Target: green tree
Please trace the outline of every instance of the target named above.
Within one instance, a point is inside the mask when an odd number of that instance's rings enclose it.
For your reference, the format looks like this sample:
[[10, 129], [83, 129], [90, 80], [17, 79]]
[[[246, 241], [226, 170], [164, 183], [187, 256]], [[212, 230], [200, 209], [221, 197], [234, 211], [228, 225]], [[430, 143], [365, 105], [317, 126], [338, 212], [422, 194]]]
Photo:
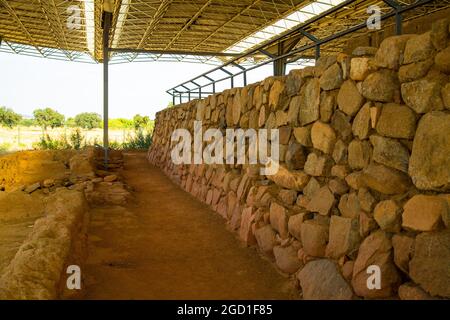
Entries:
[[63, 126], [65, 117], [61, 114], [54, 110], [50, 108], [47, 108], [43, 109], [38, 109], [33, 112], [34, 117], [37, 124], [43, 128], [44, 130], [48, 128], [48, 127], [52, 128], [61, 127]]
[[138, 114], [133, 117], [133, 124], [135, 129], [137, 130], [147, 128], [150, 122], [150, 120], [148, 116], [142, 116], [139, 114]]
[[117, 118], [115, 119], [109, 119], [108, 123], [110, 129], [128, 129], [133, 128], [133, 121], [128, 119], [122, 118]]
[[4, 107], [0, 107], [0, 125], [11, 128], [18, 125], [21, 120], [22, 120], [22, 116], [16, 113], [11, 109]]
[[76, 126], [81, 127], [79, 128], [89, 129], [100, 128], [102, 123], [102, 119], [100, 115], [96, 113], [82, 113], [77, 115], [74, 119]]
[[20, 126], [27, 127], [31, 127], [35, 125], [35, 123], [34, 119], [29, 119], [26, 118], [22, 119], [19, 123]]

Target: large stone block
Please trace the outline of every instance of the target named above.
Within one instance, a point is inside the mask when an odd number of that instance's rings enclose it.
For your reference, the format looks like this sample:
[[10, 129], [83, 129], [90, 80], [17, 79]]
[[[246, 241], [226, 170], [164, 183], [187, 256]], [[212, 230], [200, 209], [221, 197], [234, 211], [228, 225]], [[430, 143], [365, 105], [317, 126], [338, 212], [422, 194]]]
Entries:
[[328, 124], [318, 121], [312, 126], [311, 133], [311, 137], [314, 148], [319, 150], [329, 155], [333, 150], [334, 145], [336, 141], [336, 135], [333, 128]]
[[406, 173], [408, 173], [409, 159], [410, 155], [408, 149], [404, 147], [401, 143], [396, 140], [373, 135], [369, 138], [373, 146], [373, 160], [388, 167], [390, 167]]
[[340, 273], [335, 263], [330, 260], [324, 259], [309, 262], [301, 271], [297, 276], [300, 282], [303, 294], [303, 298], [306, 300], [351, 300], [353, 296], [353, 293], [350, 287]]
[[[392, 297], [396, 293], [401, 280], [393, 261], [392, 244], [386, 233], [382, 231], [377, 231], [364, 240], [359, 249], [357, 258], [354, 265], [352, 284], [353, 288], [357, 295], [366, 298], [379, 299]], [[367, 285], [369, 275], [367, 272], [368, 266], [379, 266], [381, 273], [381, 289], [373, 290], [369, 289]]]
[[349, 116], [353, 116], [356, 115], [364, 103], [364, 98], [361, 94], [357, 88], [355, 83], [351, 80], [346, 80], [343, 84], [340, 89], [337, 99], [339, 109]]
[[429, 293], [434, 296], [438, 296], [446, 298], [450, 298], [450, 229], [445, 231], [429, 233], [423, 233], [417, 236], [415, 243], [415, 251], [414, 256], [409, 265], [411, 278]]
[[420, 120], [414, 141], [412, 152], [409, 164], [409, 173], [416, 187], [422, 190], [435, 190], [446, 191], [450, 189], [450, 114], [439, 112], [433, 112], [426, 115]]
[[288, 216], [287, 209], [284, 207], [280, 205], [273, 201], [270, 207], [270, 223], [273, 228], [274, 229], [280, 234], [281, 238], [285, 239], [286, 238], [288, 237]]
[[363, 171], [362, 180], [365, 185], [370, 188], [381, 193], [389, 195], [402, 194], [408, 191], [411, 185], [409, 177], [405, 174], [397, 170], [389, 168], [385, 166], [381, 165], [372, 164]]
[[414, 138], [415, 133], [416, 129], [416, 117], [415, 113], [411, 109], [406, 106], [391, 103], [383, 106], [382, 110], [376, 125], [376, 129], [379, 134], [383, 136], [401, 139], [410, 139]]
[[403, 228], [416, 231], [421, 231], [421, 232], [437, 230], [438, 228], [443, 226], [442, 217], [446, 215], [450, 210], [446, 201], [443, 197], [433, 196], [417, 195], [412, 198], [405, 204], [402, 219], [403, 217]]
[[345, 255], [351, 254], [358, 250], [359, 243], [360, 243], [359, 226], [358, 220], [342, 217], [336, 216], [332, 216], [330, 222], [329, 237], [329, 241], [326, 250], [326, 256], [334, 259], [338, 259]]
[[301, 226], [301, 240], [305, 254], [315, 257], [324, 257], [327, 243], [328, 242], [329, 234], [328, 232], [329, 226], [320, 222], [316, 220], [308, 220], [303, 222]]

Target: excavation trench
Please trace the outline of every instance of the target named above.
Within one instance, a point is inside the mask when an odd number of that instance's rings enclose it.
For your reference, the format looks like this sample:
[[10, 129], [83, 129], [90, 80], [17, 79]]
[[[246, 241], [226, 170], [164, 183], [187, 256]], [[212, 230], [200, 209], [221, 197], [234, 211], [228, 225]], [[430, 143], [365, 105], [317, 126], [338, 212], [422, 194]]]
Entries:
[[234, 234], [225, 228], [223, 219], [216, 213], [177, 186], [157, 168], [148, 164], [145, 153], [126, 153], [123, 175], [125, 182], [134, 189], [134, 199], [125, 207], [118, 206], [94, 208], [91, 212], [91, 221], [89, 233], [89, 257], [84, 270], [86, 299], [288, 299], [297, 298], [296, 291], [291, 282], [276, 271], [269, 261], [262, 259], [255, 250], [244, 247]]

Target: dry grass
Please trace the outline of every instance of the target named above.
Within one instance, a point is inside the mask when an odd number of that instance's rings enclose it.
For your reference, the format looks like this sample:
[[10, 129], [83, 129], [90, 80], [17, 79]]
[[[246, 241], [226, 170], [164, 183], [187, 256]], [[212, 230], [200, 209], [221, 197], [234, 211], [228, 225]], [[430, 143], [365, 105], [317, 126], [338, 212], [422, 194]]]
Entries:
[[[0, 127], [0, 153], [22, 150], [29, 150], [34, 148], [35, 144], [39, 142], [43, 134], [42, 128], [36, 127], [17, 127], [12, 129]], [[111, 129], [109, 132], [110, 141], [114, 143], [121, 144], [127, 141], [129, 137], [135, 135], [134, 131], [130, 129]], [[90, 130], [80, 129], [83, 136], [88, 144], [102, 143], [103, 139], [103, 129], [94, 129]], [[65, 136], [69, 137], [76, 129], [74, 128], [57, 128], [55, 129], [48, 129], [47, 134], [53, 139], [57, 140]]]

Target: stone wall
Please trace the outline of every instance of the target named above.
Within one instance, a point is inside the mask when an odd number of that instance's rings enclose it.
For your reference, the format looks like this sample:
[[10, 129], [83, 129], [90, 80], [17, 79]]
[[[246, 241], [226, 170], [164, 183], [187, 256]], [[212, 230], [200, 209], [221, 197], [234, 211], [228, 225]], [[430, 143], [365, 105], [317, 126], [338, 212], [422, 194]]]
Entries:
[[[298, 280], [305, 299], [395, 298], [410, 299], [450, 298], [450, 77], [449, 22], [441, 19], [433, 25], [432, 31], [421, 35], [394, 36], [384, 40], [379, 48], [361, 47], [354, 50], [351, 56], [324, 57], [313, 67], [292, 71], [287, 77], [272, 77], [246, 87], [231, 89], [219, 94], [164, 110], [157, 114], [153, 144], [148, 153], [149, 162], [163, 169], [171, 179], [225, 218], [228, 224], [247, 245], [256, 247], [274, 262], [280, 270]], [[203, 121], [203, 133], [209, 128], [224, 130], [228, 128], [279, 129], [281, 168], [275, 176], [261, 176], [257, 165], [174, 165], [171, 160], [171, 133], [180, 127], [193, 133], [194, 120]], [[381, 269], [381, 289], [370, 290], [367, 285], [369, 267], [374, 265]]]

